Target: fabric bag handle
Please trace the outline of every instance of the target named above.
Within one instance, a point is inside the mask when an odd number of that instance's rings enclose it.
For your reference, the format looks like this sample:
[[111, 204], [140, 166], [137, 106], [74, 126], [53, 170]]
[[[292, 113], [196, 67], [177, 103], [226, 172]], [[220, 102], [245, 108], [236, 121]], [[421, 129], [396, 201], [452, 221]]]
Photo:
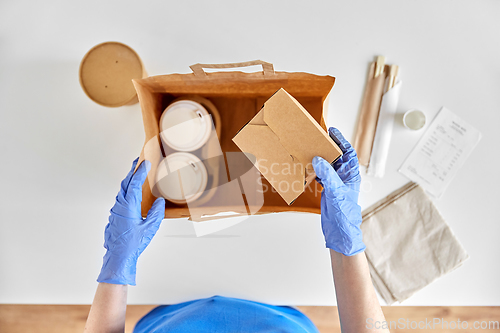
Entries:
[[198, 63], [190, 66], [191, 69], [196, 76], [203, 77], [207, 76], [207, 75], [203, 68], [215, 68], [213, 69], [222, 68], [232, 68], [245, 67], [257, 65], [261, 65], [263, 69], [264, 76], [268, 77], [274, 75], [274, 69], [273, 64], [260, 60], [254, 60], [252, 61], [243, 62], [237, 63], [215, 64], [202, 64]]

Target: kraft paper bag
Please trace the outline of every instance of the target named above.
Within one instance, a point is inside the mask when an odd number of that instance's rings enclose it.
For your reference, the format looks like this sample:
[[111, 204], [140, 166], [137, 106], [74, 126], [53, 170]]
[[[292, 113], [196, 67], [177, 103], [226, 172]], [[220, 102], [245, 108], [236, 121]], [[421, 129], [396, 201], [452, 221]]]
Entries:
[[366, 253], [373, 282], [375, 287], [387, 304], [403, 301], [436, 279], [450, 272], [461, 265], [468, 257], [468, 255], [423, 189], [415, 183], [409, 183], [369, 208], [363, 212], [363, 222], [361, 226], [364, 241], [366, 245]]
[[[260, 111], [267, 100], [282, 88], [292, 95], [322, 127], [326, 131], [325, 119], [328, 111], [328, 97], [336, 78], [326, 75], [321, 76], [307, 73], [274, 71], [273, 64], [258, 60], [243, 63], [223, 64], [197, 64], [190, 66], [192, 73], [151, 76], [133, 81], [142, 111], [145, 139], [138, 166], [146, 157], [151, 163], [151, 169], [143, 187], [142, 216], [146, 216], [156, 197], [154, 189], [157, 166], [165, 156], [165, 150], [161, 142], [159, 121], [165, 108], [175, 99], [196, 96], [209, 101], [218, 111], [220, 118], [220, 131], [215, 138], [219, 147], [217, 156], [209, 159], [202, 159], [218, 178], [211, 188], [197, 200], [189, 204], [176, 204], [166, 200], [165, 218], [182, 218], [187, 217], [200, 222], [210, 220], [216, 215], [220, 218], [226, 216], [263, 214], [290, 211], [320, 214], [321, 200], [321, 186], [316, 182], [311, 182], [293, 204], [289, 205], [271, 185], [253, 166], [231, 139]], [[231, 68], [244, 67], [262, 64], [263, 71], [251, 73], [237, 71], [205, 72], [203, 68]], [[222, 213], [235, 213], [231, 215], [218, 216]]]

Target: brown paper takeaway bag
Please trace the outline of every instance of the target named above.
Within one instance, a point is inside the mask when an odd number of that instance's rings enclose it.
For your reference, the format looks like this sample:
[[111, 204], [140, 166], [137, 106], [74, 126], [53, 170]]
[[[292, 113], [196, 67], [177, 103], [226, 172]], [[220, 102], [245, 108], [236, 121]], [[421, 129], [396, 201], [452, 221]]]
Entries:
[[[204, 162], [210, 174], [215, 175], [216, 185], [198, 200], [188, 205], [179, 205], [166, 201], [165, 218], [189, 217], [195, 221], [203, 221], [220, 212], [233, 212], [231, 216], [290, 211], [320, 213], [320, 196], [322, 188], [317, 182], [311, 182], [303, 193], [296, 199], [292, 205], [288, 205], [252, 164], [251, 160], [242, 153], [232, 140], [239, 130], [260, 111], [265, 102], [277, 91], [282, 88], [295, 98], [326, 131], [325, 119], [327, 110], [327, 99], [336, 79], [330, 76], [321, 76], [305, 73], [275, 72], [272, 64], [258, 60], [243, 63], [208, 65], [197, 64], [190, 67], [194, 73], [160, 75], [141, 79], [133, 80], [142, 111], [145, 134], [145, 143], [141, 153], [139, 163], [145, 159], [151, 160], [151, 169], [143, 188], [142, 215], [146, 216], [155, 199], [154, 179], [157, 167], [166, 152], [161, 148], [159, 121], [162, 113], [169, 103], [179, 97], [200, 96], [209, 100], [217, 109], [220, 115], [220, 133], [217, 138], [220, 144], [221, 155], [208, 152]], [[262, 64], [263, 72], [246, 73], [237, 71], [206, 73], [202, 68], [227, 68], [252, 66]]]

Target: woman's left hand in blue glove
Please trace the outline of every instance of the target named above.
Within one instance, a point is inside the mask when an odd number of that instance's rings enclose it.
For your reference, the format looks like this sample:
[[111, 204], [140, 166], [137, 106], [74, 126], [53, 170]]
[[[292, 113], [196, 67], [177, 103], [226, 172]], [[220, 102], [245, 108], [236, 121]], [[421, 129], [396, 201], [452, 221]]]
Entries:
[[110, 212], [109, 222], [105, 229], [105, 239], [104, 246], [107, 251], [104, 257], [101, 271], [97, 281], [112, 284], [135, 285], [137, 259], [149, 244], [156, 233], [164, 217], [165, 203], [164, 198], [157, 198], [144, 220], [141, 214], [142, 186], [151, 167], [150, 161], [144, 161], [134, 174], [138, 159], [136, 159], [127, 177], [122, 181], [120, 191], [116, 198], [116, 202]]

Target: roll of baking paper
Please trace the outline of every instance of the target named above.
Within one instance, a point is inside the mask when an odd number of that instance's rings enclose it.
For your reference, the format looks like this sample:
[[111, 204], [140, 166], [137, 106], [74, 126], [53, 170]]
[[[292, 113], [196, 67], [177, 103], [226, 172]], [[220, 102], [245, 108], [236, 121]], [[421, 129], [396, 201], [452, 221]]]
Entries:
[[381, 105], [372, 149], [371, 155], [367, 171], [367, 175], [379, 178], [383, 177], [385, 173], [387, 159], [390, 146], [395, 115], [398, 104], [402, 81], [397, 80], [393, 88], [386, 92], [382, 97]]
[[368, 166], [376, 130], [377, 118], [379, 114], [379, 110], [381, 103], [381, 98], [383, 93], [385, 80], [387, 72], [383, 72], [375, 78], [375, 62], [372, 62], [370, 66], [368, 78], [364, 94], [357, 126], [355, 138], [353, 141], [353, 146], [357, 153], [359, 164], [364, 166]]

